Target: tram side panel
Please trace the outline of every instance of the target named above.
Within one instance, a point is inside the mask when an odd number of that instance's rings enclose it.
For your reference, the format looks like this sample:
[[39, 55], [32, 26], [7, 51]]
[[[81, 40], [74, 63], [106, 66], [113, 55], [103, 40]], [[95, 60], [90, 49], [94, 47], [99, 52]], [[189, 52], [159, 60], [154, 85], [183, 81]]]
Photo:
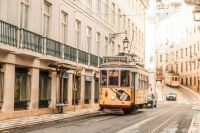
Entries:
[[[136, 86], [135, 91], [135, 103], [133, 104], [138, 105], [142, 105], [147, 103], [147, 85], [145, 86], [145, 84], [146, 83], [142, 83], [139, 79], [140, 79], [139, 74], [138, 72], [135, 77], [136, 77], [135, 84], [135, 88]], [[143, 84], [144, 84], [143, 86], [142, 84]]]
[[132, 96], [132, 89], [130, 88], [123, 89], [121, 88], [113, 88], [107, 87], [109, 88], [101, 88], [100, 91], [100, 97], [99, 106], [102, 108], [130, 108], [132, 104], [132, 100], [131, 102]]

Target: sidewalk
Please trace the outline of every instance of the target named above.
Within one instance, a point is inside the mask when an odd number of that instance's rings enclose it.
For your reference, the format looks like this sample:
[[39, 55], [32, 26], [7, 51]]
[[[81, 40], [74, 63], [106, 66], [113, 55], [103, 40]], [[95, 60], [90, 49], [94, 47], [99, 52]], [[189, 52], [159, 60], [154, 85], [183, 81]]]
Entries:
[[48, 114], [36, 116], [24, 117], [17, 118], [5, 120], [0, 121], [0, 131], [12, 129], [17, 128], [30, 126], [39, 124], [43, 123], [54, 122], [52, 121], [57, 121], [69, 118], [80, 116], [95, 113], [97, 113], [98, 109], [99, 108], [89, 108], [91, 109], [86, 109], [76, 110], [75, 112], [71, 111], [65, 112], [67, 113], [59, 114]]
[[188, 130], [188, 133], [200, 133], [200, 98], [200, 94], [199, 94], [196, 92], [187, 87], [183, 86], [181, 86], [182, 88], [190, 92], [190, 93], [194, 93], [193, 94], [199, 101], [199, 103], [195, 103], [192, 108], [194, 110], [195, 110], [199, 111], [199, 114], [195, 115], [192, 120], [190, 126]]

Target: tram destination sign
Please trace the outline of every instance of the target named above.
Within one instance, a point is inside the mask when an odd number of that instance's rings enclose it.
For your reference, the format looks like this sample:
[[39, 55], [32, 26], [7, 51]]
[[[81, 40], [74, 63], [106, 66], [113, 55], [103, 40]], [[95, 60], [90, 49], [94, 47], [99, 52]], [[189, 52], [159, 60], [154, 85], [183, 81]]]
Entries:
[[124, 56], [107, 56], [105, 57], [104, 58], [104, 63], [109, 62], [128, 62], [128, 57]]

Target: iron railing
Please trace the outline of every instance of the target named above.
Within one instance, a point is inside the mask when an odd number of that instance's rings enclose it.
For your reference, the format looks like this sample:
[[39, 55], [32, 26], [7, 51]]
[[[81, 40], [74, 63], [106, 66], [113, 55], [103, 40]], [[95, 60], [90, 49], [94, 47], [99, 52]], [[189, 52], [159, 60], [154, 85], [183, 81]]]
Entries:
[[92, 55], [94, 54], [90, 54], [90, 66], [98, 67], [98, 56]]
[[75, 62], [77, 62], [77, 49], [69, 46], [68, 45], [64, 45], [64, 59], [69, 60]]
[[82, 63], [83, 64], [88, 65], [88, 56], [89, 54], [83, 51], [79, 50], [78, 51], [78, 63]]
[[103, 63], [103, 58], [99, 57], [99, 65]]
[[43, 38], [42, 36], [37, 34], [24, 29], [20, 29], [20, 43], [22, 43], [22, 48], [28, 49], [34, 51], [34, 52], [43, 53], [44, 45]]
[[4, 102], [3, 101], [3, 95], [4, 81], [4, 73], [0, 72], [0, 103]]
[[[13, 46], [30, 50], [40, 53], [50, 55], [55, 57], [62, 58], [75, 62], [81, 63], [86, 65], [90, 65], [96, 67], [98, 67], [99, 64], [103, 63], [103, 59], [95, 55], [90, 54], [81, 50], [74, 48], [51, 39], [44, 37], [40, 35], [24, 29], [19, 29], [18, 27], [0, 20], [0, 42], [5, 44]], [[19, 32], [19, 37], [18, 34], [18, 30]], [[19, 41], [19, 45], [18, 47], [18, 43]], [[64, 58], [63, 56], [64, 54]]]
[[62, 58], [62, 44], [59, 42], [52, 40], [48, 38], [46, 38], [46, 53], [47, 55], [51, 55], [59, 58]]
[[7, 44], [13, 46], [15, 46], [16, 48], [17, 44], [17, 39], [18, 33], [17, 29], [19, 29], [15, 26], [0, 20], [0, 42], [5, 43], [3, 44]]

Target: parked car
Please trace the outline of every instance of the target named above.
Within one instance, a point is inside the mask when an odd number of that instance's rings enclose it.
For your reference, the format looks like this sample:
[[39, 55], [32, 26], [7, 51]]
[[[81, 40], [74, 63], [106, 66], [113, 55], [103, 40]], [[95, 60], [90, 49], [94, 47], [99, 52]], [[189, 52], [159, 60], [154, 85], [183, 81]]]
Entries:
[[169, 92], [166, 96], [166, 101], [170, 101], [171, 100], [176, 101], [177, 97], [177, 94], [174, 92]]
[[157, 100], [156, 96], [152, 93], [148, 93], [147, 100], [147, 107], [149, 107], [153, 108], [157, 107]]

